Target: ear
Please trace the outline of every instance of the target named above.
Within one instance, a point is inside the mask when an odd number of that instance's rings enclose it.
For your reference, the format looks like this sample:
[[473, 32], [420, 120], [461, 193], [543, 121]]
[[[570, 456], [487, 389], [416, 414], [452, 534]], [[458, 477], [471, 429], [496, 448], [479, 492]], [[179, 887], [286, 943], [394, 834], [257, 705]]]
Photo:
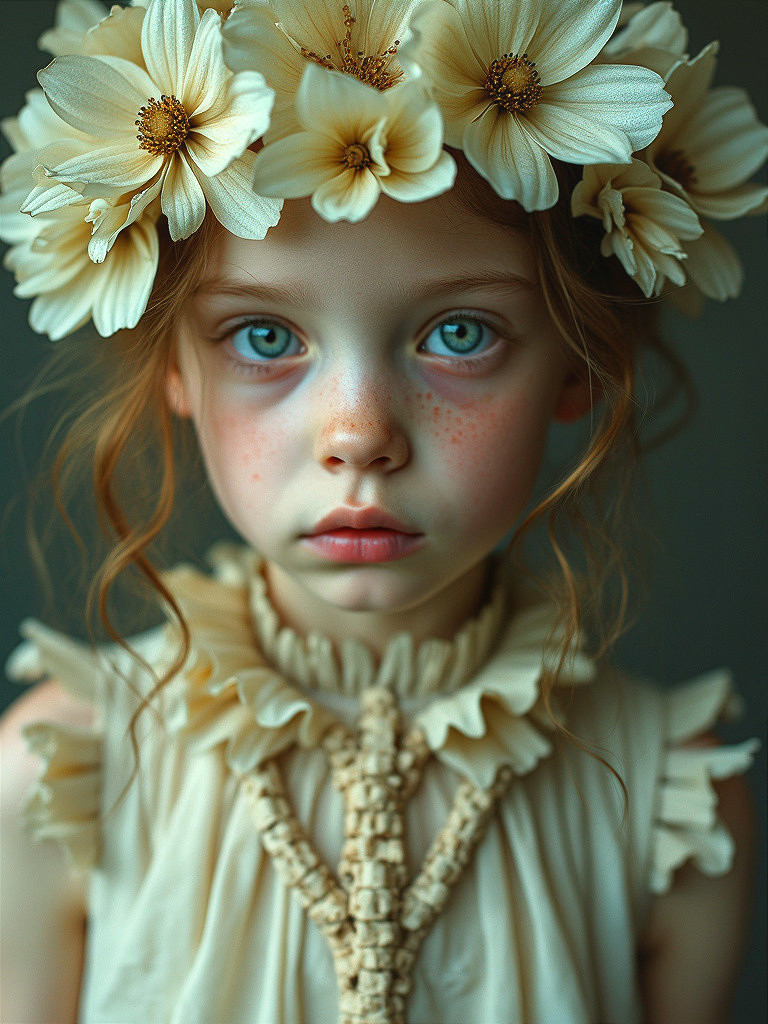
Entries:
[[568, 375], [562, 387], [553, 416], [555, 420], [562, 422], [573, 422], [585, 415], [599, 400], [602, 393], [599, 383], [593, 376], [591, 381], [572, 370]]
[[179, 417], [186, 418], [190, 416], [191, 412], [184, 385], [181, 373], [177, 365], [175, 363], [168, 371], [166, 376], [165, 387], [167, 400], [170, 408]]

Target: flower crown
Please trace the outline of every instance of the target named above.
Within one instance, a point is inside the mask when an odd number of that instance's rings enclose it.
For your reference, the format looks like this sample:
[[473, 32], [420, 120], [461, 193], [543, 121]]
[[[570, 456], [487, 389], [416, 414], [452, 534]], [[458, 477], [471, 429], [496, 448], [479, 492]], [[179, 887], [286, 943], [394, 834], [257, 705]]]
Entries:
[[207, 209], [235, 236], [260, 240], [279, 220], [284, 198], [310, 196], [314, 210], [327, 221], [362, 221], [383, 193], [404, 203], [425, 200], [453, 187], [458, 166], [444, 144], [459, 150], [501, 197], [516, 201], [528, 212], [550, 208], [559, 198], [552, 158], [585, 168], [570, 198], [573, 217], [594, 217], [603, 223], [602, 255], [617, 258], [648, 299], [689, 283], [700, 293], [721, 301], [739, 295], [744, 271], [736, 251], [711, 223], [766, 211], [768, 188], [747, 181], [768, 157], [768, 132], [742, 88], [712, 86], [718, 42], [689, 58], [687, 32], [671, 3], [626, 4], [619, 0], [170, 0], [140, 0], [108, 10], [96, 0], [60, 0], [55, 28], [43, 34], [38, 46], [54, 55], [20, 113], [0, 125], [14, 152], [0, 167], [0, 238], [10, 244], [4, 264], [16, 274], [16, 296], [32, 299], [30, 325], [56, 341], [91, 320], [102, 337], [136, 325], [146, 309], [159, 263], [158, 220], [164, 215], [172, 240], [186, 239], [202, 225]]

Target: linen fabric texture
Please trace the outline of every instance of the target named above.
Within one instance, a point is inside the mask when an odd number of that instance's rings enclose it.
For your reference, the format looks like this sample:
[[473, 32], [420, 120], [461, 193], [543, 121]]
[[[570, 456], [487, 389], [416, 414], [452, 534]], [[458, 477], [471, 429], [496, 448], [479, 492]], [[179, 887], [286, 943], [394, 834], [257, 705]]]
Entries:
[[[487, 604], [448, 641], [393, 637], [381, 659], [353, 640], [336, 652], [326, 637], [285, 628], [270, 603], [259, 555], [250, 548], [221, 543], [209, 552], [212, 574], [182, 564], [164, 574], [191, 625], [193, 647], [187, 663], [139, 720], [140, 773], [121, 802], [116, 803], [134, 763], [126, 728], [139, 700], [154, 684], [147, 670], [118, 646], [93, 649], [32, 619], [21, 624], [25, 638], [5, 668], [19, 683], [49, 674], [96, 709], [95, 726], [87, 731], [44, 720], [25, 727], [26, 742], [40, 755], [41, 773], [24, 806], [25, 824], [35, 840], [60, 842], [74, 869], [87, 872], [89, 918], [78, 1024], [328, 1024], [339, 1017], [338, 991], [329, 943], [277, 872], [261, 841], [241, 783], [253, 768], [274, 759], [301, 825], [332, 872], [340, 861], [345, 809], [318, 737], [334, 721], [352, 725], [360, 714], [360, 693], [374, 684], [392, 689], [405, 724], [421, 726], [431, 750], [421, 780], [404, 809], [408, 876], [416, 875], [462, 781], [488, 785], [501, 764], [515, 772], [483, 836], [418, 951], [407, 1006], [407, 1024], [581, 1024], [642, 1022], [634, 952], [653, 893], [668, 890], [676, 868], [689, 858], [709, 875], [727, 872], [732, 864], [733, 840], [718, 818], [712, 780], [747, 770], [759, 741], [695, 748], [686, 743], [741, 709], [727, 670], [714, 671], [668, 691], [575, 651], [552, 697], [557, 719], [617, 768], [630, 791], [626, 821], [620, 788], [605, 766], [569, 743], [558, 742], [544, 712], [539, 685], [554, 609], [514, 582], [499, 560]], [[132, 639], [133, 646], [158, 670], [172, 659], [178, 638], [170, 621]]]

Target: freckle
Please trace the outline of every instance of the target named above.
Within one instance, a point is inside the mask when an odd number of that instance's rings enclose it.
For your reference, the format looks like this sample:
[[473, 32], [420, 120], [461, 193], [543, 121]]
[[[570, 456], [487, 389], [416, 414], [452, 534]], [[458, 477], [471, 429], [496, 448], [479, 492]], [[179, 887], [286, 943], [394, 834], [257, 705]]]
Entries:
[[255, 482], [256, 481], [260, 480], [260, 474], [254, 472], [251, 477], [251, 480]]

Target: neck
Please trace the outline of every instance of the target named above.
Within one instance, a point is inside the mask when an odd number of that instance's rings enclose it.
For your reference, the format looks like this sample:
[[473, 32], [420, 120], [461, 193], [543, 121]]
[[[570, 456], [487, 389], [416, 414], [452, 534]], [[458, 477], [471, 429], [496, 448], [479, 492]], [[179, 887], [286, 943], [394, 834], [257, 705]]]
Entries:
[[416, 644], [428, 638], [451, 639], [464, 623], [478, 613], [488, 599], [493, 584], [490, 555], [438, 592], [428, 595], [418, 603], [387, 610], [349, 610], [329, 603], [312, 590], [299, 584], [277, 564], [265, 560], [263, 572], [271, 602], [284, 624], [305, 635], [313, 631], [327, 636], [338, 650], [345, 639], [357, 639], [380, 658], [394, 634], [409, 631]]

